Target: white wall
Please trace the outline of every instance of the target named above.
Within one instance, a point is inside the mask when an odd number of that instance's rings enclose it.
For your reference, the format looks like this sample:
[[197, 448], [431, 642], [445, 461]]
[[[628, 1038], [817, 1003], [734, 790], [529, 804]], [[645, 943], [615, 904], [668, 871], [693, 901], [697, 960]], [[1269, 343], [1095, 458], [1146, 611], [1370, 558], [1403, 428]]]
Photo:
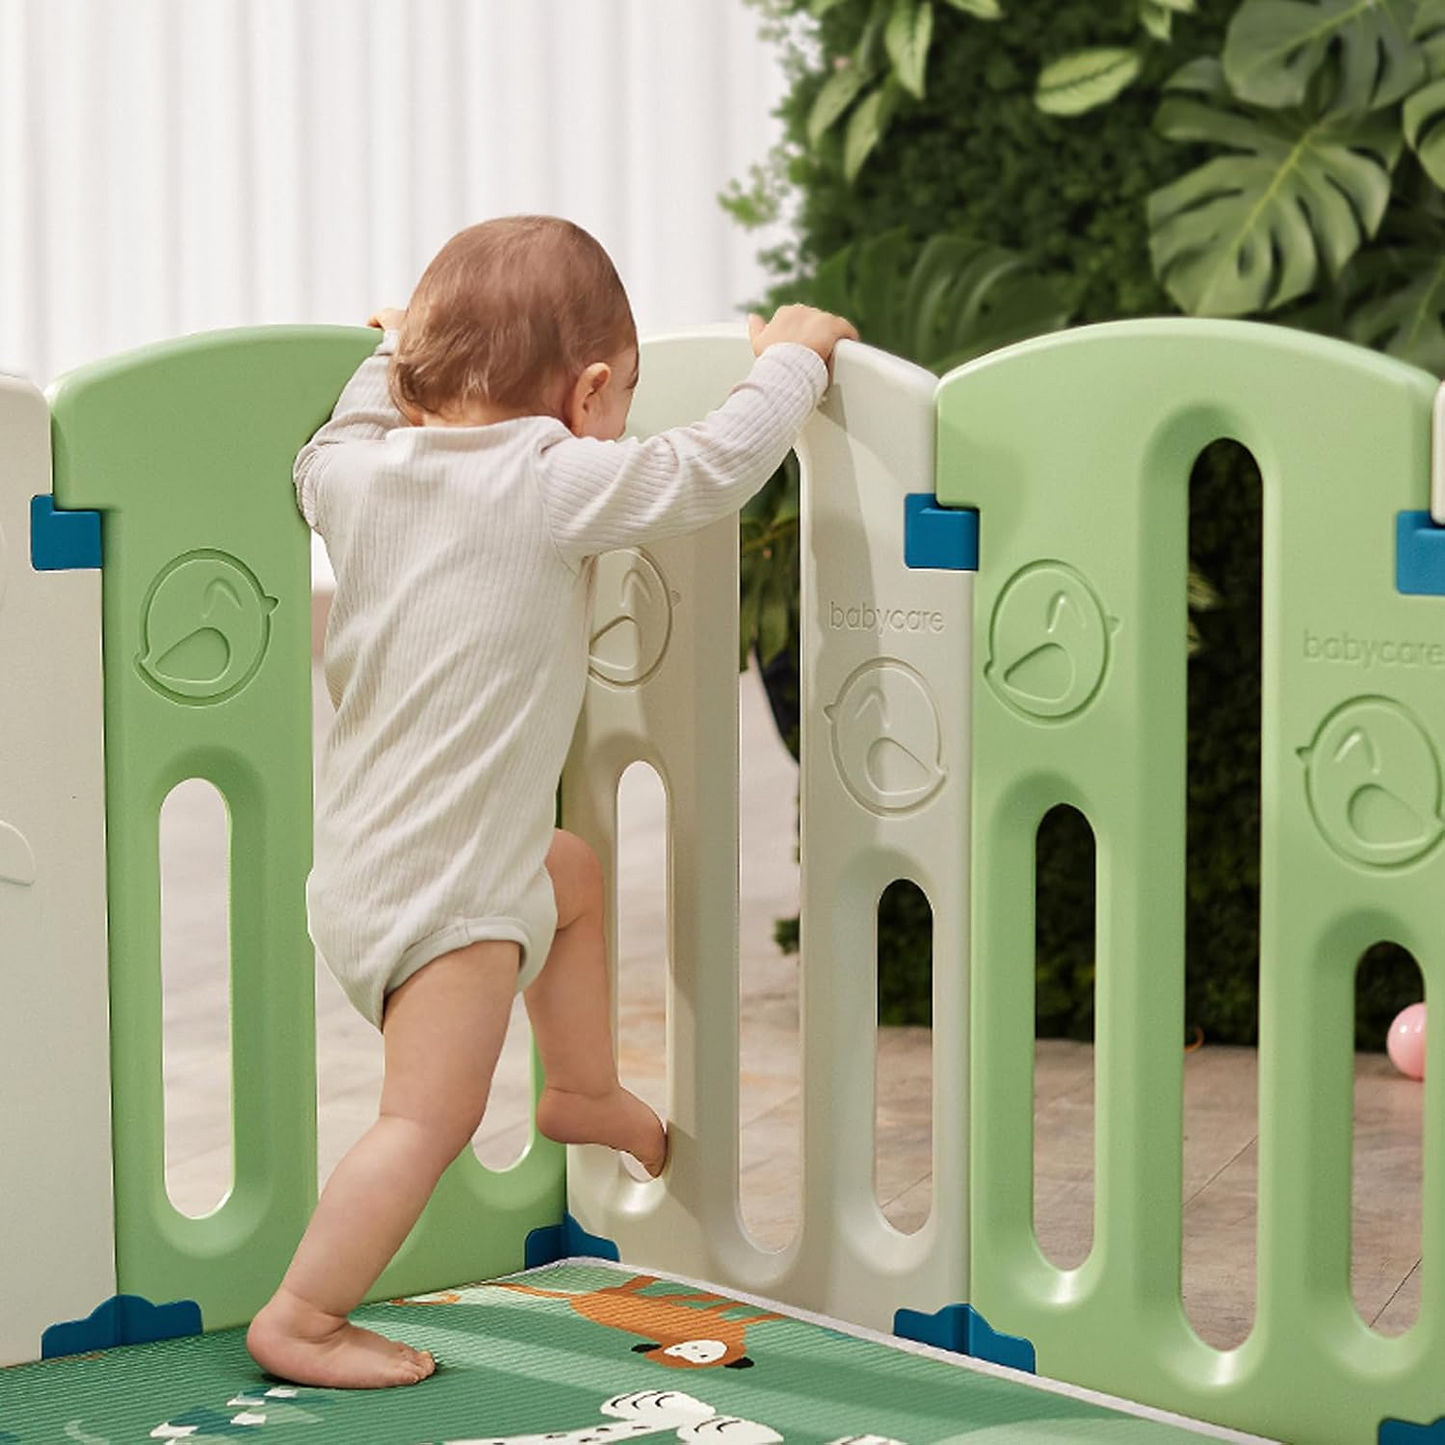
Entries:
[[0, 367], [44, 383], [70, 367], [157, 338], [221, 326], [294, 320], [360, 322], [375, 305], [403, 303], [426, 261], [454, 230], [490, 215], [534, 210], [566, 214], [597, 234], [617, 263], [643, 331], [731, 316], [765, 284], [754, 254], [772, 238], [744, 233], [717, 207], [716, 192], [765, 156], [779, 129], [771, 114], [784, 87], [775, 49], [758, 39], [759, 14], [738, 0], [0, 0]]

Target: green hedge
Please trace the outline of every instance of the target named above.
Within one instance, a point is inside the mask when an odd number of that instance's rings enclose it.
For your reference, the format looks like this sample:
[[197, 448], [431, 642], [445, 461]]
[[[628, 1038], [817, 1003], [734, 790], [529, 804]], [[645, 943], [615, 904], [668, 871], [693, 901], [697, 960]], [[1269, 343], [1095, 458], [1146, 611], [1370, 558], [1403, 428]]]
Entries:
[[[901, 226], [920, 238], [951, 229], [1030, 253], [1065, 280], [1076, 321], [1087, 322], [1174, 311], [1150, 271], [1144, 209], [1149, 192], [1182, 173], [1181, 149], [1153, 133], [1160, 85], [1194, 49], [1217, 49], [1234, 6], [1202, 0], [1199, 14], [1178, 16], [1172, 47], [1152, 47], [1142, 79], [1106, 107], [1069, 120], [1044, 115], [1032, 102], [1037, 73], [1049, 59], [1089, 44], [1131, 43], [1137, 32], [1137, 5], [1062, 0], [1053, 6], [1014, 0], [1003, 19], [985, 25], [938, 4], [925, 97], [895, 117], [882, 143], [850, 187], [836, 162], [842, 135], [830, 135], [819, 159], [801, 151], [807, 117], [825, 71], [803, 72], [779, 111], [795, 148], [788, 178], [798, 193], [797, 248], [779, 259], [796, 275], [809, 273], [816, 263], [850, 241]], [[863, 0], [845, 0], [818, 24], [826, 57], [847, 48]]]
[[[1150, 46], [1141, 78], [1108, 106], [1068, 120], [1044, 115], [1032, 101], [1037, 76], [1046, 62], [1084, 46], [1135, 43], [1139, 5], [1066, 0], [1049, 6], [1010, 0], [1004, 18], [987, 25], [938, 3], [924, 100], [906, 102], [852, 185], [842, 176], [840, 125], [810, 154], [804, 143], [808, 114], [835, 56], [851, 51], [868, 0], [842, 0], [817, 21], [822, 64], [793, 60], [793, 86], [781, 109], [788, 136], [787, 186], [796, 202], [795, 242], [769, 258], [777, 282], [768, 303], [808, 297], [808, 279], [821, 261], [849, 243], [900, 228], [916, 239], [953, 231], [1032, 254], [1058, 280], [1077, 323], [1175, 312], [1151, 271], [1145, 205], [1149, 193], [1183, 173], [1192, 158], [1152, 130], [1162, 82], [1196, 53], [1218, 53], [1236, 0], [1201, 0], [1197, 13], [1176, 15], [1173, 44]], [[1216, 605], [1195, 616], [1202, 644], [1190, 663], [1186, 1027], [1216, 1042], [1254, 1042], [1257, 1028], [1259, 785], [1259, 482], [1251, 460], [1239, 447], [1220, 443], [1201, 458], [1192, 480], [1191, 555], [1196, 568], [1218, 593]], [[1080, 818], [1052, 815], [1040, 835], [1037, 1013], [1040, 1033], [1087, 1037], [1092, 1033], [1093, 953], [1092, 842]], [[929, 1015], [928, 911], [915, 889], [893, 888], [884, 898], [880, 918], [880, 1013], [889, 1022], [926, 1022]], [[1407, 955], [1387, 946], [1362, 974], [1357, 1034], [1363, 1047], [1378, 1047], [1393, 1012], [1421, 994], [1419, 976]], [[788, 709], [796, 706], [796, 635], [789, 652], [769, 669], [780, 731], [797, 747]], [[804, 4], [772, 0], [774, 15], [804, 10]]]

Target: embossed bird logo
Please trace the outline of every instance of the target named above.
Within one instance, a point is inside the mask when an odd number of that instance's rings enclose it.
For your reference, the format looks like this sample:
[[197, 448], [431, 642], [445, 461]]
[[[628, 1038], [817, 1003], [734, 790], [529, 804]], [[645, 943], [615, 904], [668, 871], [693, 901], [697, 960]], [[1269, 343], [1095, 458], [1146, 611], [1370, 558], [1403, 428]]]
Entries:
[[1369, 697], [1353, 700], [1333, 712], [1319, 728], [1311, 744], [1297, 753], [1305, 767], [1306, 796], [1317, 827], [1330, 846], [1351, 861], [1383, 867], [1407, 863], [1431, 849], [1445, 833], [1445, 821], [1441, 817], [1441, 773], [1436, 748], [1420, 723], [1402, 707], [1388, 699]]
[[199, 551], [178, 558], [161, 571], [153, 583], [144, 610], [142, 651], [136, 661], [141, 675], [161, 694], [182, 702], [215, 702], [240, 690], [257, 671], [268, 647], [271, 615], [278, 599], [266, 595], [255, 575], [236, 559], [218, 551]]
[[1050, 561], [1031, 565], [1011, 578], [1000, 595], [991, 618], [989, 655], [983, 674], [996, 693], [1013, 708], [1029, 716], [1046, 719], [1067, 717], [1090, 702], [1102, 681], [1107, 663], [1109, 639], [1118, 622], [1109, 618], [1084, 578], [1068, 564]]

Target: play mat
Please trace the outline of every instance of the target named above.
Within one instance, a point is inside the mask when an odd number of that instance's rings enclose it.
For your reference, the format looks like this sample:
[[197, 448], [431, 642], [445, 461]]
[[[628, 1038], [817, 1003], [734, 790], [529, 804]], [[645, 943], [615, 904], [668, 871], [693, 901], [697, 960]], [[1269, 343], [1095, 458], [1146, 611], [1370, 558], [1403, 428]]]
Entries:
[[[922, 1346], [900, 1347], [868, 1334], [601, 1262], [567, 1262], [481, 1284], [363, 1307], [356, 1320], [435, 1353], [438, 1372], [421, 1386], [366, 1393], [287, 1386], [262, 1374], [246, 1354], [241, 1328], [179, 1338], [0, 1370], [0, 1442], [124, 1445], [148, 1440], [183, 1440], [199, 1445], [250, 1439], [269, 1445], [454, 1442], [573, 1442], [583, 1445], [651, 1437], [755, 1445], [776, 1441], [932, 1445], [951, 1440], [1148, 1441], [1179, 1437], [1203, 1427]], [[1209, 1427], [1214, 1438], [1247, 1438]]]

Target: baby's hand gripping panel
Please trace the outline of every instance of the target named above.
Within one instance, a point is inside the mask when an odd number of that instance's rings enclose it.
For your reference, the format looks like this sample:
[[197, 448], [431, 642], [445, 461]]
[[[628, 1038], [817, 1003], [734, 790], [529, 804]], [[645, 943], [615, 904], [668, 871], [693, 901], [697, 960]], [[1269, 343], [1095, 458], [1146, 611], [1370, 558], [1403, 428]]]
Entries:
[[[115, 1292], [113, 1234], [105, 920], [99, 571], [93, 568], [34, 570], [32, 550], [49, 562], [46, 523], [70, 520], [50, 518], [50, 416], [43, 395], [23, 381], [0, 377], [0, 979], [5, 997], [0, 1022], [0, 1365], [39, 1358], [41, 1331], [57, 1321], [84, 1313]], [[32, 510], [40, 532], [32, 537]]]

